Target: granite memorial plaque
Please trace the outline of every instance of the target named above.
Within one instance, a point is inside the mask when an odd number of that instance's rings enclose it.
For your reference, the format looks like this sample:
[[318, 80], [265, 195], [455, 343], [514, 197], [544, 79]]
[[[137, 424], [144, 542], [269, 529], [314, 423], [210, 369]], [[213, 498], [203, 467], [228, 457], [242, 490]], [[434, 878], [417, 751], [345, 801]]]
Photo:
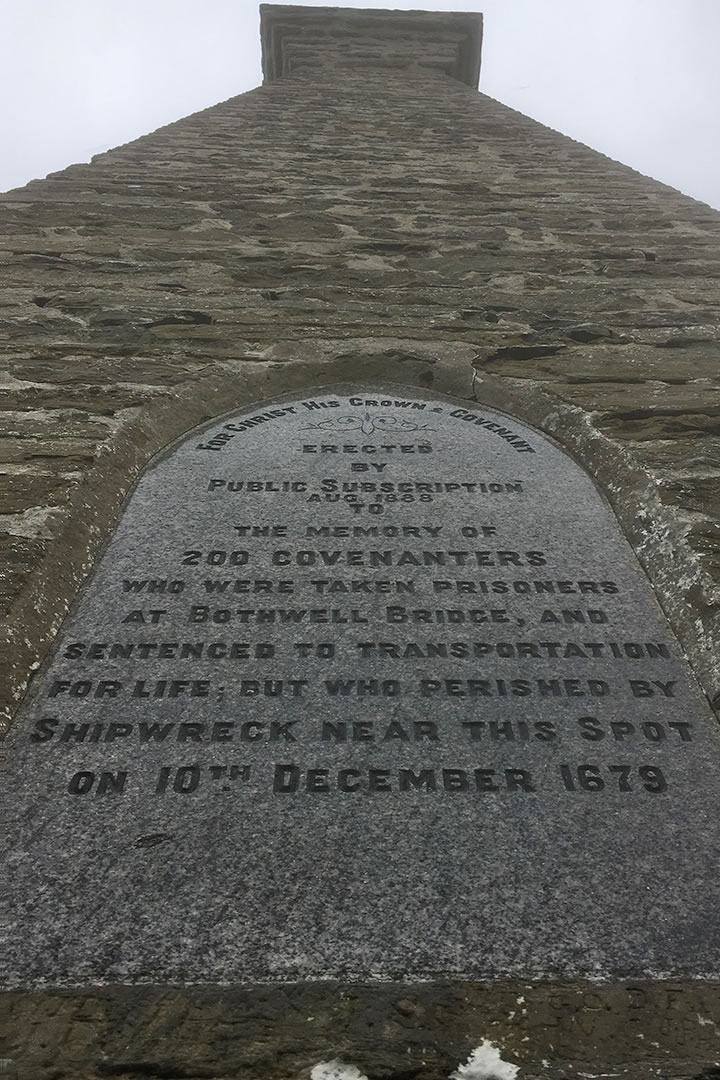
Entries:
[[311, 979], [694, 976], [720, 974], [718, 736], [712, 717], [642, 572], [593, 482], [565, 452], [515, 419], [470, 403], [412, 392], [338, 387], [256, 405], [193, 433], [147, 468], [16, 723], [5, 763], [3, 816], [11, 837], [4, 872], [16, 902], [4, 945], [9, 986], [119, 982], [230, 982]]

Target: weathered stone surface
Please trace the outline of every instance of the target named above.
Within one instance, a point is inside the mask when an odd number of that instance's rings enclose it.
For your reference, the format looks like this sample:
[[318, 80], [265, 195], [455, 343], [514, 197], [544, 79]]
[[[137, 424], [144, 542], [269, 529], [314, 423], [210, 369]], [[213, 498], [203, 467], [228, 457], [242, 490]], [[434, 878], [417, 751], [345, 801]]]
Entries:
[[8, 515], [20, 513], [29, 508], [36, 506], [39, 502], [48, 507], [56, 506], [65, 501], [68, 482], [72, 480], [72, 474], [54, 473], [41, 469], [6, 465], [3, 477], [3, 489], [0, 493], [0, 515]]
[[432, 983], [356, 985], [309, 983], [280, 986], [97, 988], [62, 992], [7, 995], [0, 1036], [7, 1062], [5, 1075], [15, 1080], [94, 1080], [107, 1076], [136, 1080], [150, 1076], [154, 1080], [263, 1080], [307, 1077], [315, 1064], [337, 1058], [378, 1080], [410, 1075], [418, 1080], [445, 1080], [485, 1038], [502, 1049], [503, 1060], [521, 1066], [520, 1080], [578, 1080], [606, 1076], [627, 1080], [716, 1080], [719, 985], [670, 981], [610, 987], [594, 983], [545, 985], [525, 982], [494, 985]]
[[12, 601], [23, 586], [34, 565], [42, 558], [47, 546], [47, 541], [21, 536], [14, 536], [6, 532], [0, 532], [0, 555], [2, 559], [2, 570], [0, 574], [0, 605], [4, 614], [8, 611]]

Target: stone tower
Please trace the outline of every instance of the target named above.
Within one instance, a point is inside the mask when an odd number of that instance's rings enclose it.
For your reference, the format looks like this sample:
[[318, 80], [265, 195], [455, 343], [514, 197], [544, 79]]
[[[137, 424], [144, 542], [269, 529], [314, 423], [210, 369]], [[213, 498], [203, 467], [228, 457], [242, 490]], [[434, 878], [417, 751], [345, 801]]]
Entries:
[[[720, 214], [477, 93], [482, 18], [469, 14], [267, 6], [261, 7], [264, 86], [3, 196], [0, 457], [0, 595], [5, 619], [0, 660], [0, 710], [8, 728], [121, 512], [126, 495], [151, 459], [176, 439], [224, 414], [292, 393], [310, 398], [329, 385], [393, 386], [499, 410], [549, 437], [586, 470], [611, 507], [709, 701], [720, 701], [718, 628], [720, 404], [717, 364]], [[527, 1070], [520, 1076], [573, 1076], [601, 1063], [621, 1072], [632, 1061], [660, 1062], [666, 1076], [685, 1075], [686, 1063], [713, 1064], [720, 1005], [709, 973], [658, 972], [654, 981], [632, 971], [608, 984], [533, 979], [410, 982], [294, 981], [291, 986], [227, 984], [220, 969], [213, 985], [155, 985], [152, 969], [141, 981], [13, 983], [3, 999], [10, 1022], [0, 1073], [21, 1080], [95, 1076], [286, 1077], [343, 1055], [372, 1079], [410, 1068], [416, 1077], [442, 1077], [486, 1037]]]

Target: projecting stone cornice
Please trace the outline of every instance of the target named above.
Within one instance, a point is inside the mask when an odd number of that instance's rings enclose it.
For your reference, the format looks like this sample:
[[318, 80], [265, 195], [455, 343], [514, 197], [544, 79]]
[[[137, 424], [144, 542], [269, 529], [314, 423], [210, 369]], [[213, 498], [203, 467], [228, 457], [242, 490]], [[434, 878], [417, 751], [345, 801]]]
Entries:
[[382, 10], [264, 4], [260, 6], [263, 75], [265, 84], [286, 75], [332, 67], [369, 67], [399, 70], [418, 67], [442, 72], [474, 88], [478, 87], [482, 36], [482, 15], [478, 13]]

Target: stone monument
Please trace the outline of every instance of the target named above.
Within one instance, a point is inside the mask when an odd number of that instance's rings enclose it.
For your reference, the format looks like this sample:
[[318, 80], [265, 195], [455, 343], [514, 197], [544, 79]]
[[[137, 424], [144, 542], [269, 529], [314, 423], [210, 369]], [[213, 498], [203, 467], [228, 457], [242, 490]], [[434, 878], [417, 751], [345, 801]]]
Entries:
[[[9, 730], [4, 757], [3, 1076], [36, 1080], [58, 1077], [440, 1077], [711, 1076], [720, 1055], [720, 930], [714, 858], [720, 839], [715, 793], [720, 747], [715, 716], [717, 382], [710, 361], [718, 294], [709, 282], [719, 216], [476, 94], [481, 22], [477, 15], [263, 7], [263, 88], [8, 196], [9, 305], [20, 304], [6, 366], [4, 587], [8, 614], [3, 679]], [[679, 279], [676, 260], [691, 237], [696, 260]], [[32, 218], [54, 250], [26, 233]]]

